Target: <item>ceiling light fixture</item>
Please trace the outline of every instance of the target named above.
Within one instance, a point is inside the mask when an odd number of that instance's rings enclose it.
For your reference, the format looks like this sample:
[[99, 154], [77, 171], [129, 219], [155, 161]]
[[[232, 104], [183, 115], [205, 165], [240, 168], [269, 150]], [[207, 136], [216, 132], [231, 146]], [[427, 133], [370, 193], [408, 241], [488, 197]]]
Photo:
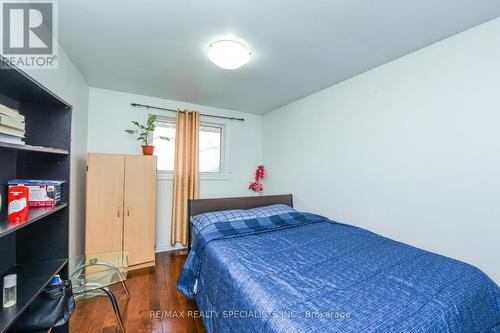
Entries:
[[220, 40], [214, 42], [210, 44], [208, 52], [208, 56], [210, 60], [218, 66], [225, 69], [236, 69], [244, 65], [249, 61], [251, 53], [247, 47], [241, 43], [233, 40]]

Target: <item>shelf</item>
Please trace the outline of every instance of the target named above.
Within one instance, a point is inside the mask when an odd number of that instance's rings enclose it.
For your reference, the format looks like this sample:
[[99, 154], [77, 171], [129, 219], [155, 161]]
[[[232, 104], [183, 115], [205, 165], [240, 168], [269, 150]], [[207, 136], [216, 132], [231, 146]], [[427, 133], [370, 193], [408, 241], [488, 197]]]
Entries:
[[0, 60], [4, 66], [0, 68], [2, 74], [0, 77], [1, 94], [13, 100], [20, 102], [30, 101], [31, 102], [35, 101], [40, 104], [57, 106], [66, 109], [71, 109], [71, 105], [66, 102], [19, 68], [9, 65], [3, 60], [4, 56], [0, 56]]
[[0, 238], [1, 238], [15, 231], [25, 227], [68, 206], [67, 202], [60, 203], [52, 208], [42, 207], [44, 208], [39, 208], [29, 207], [29, 215], [27, 221], [18, 223], [12, 223], [8, 222], [5, 216], [2, 217], [2, 222], [0, 222]]
[[16, 265], [6, 272], [4, 275], [16, 273], [18, 282], [17, 287], [17, 304], [12, 307], [4, 309], [0, 309], [0, 332], [6, 332], [11, 325], [34, 300], [51, 280], [53, 276], [61, 270], [68, 261], [65, 259], [32, 263], [20, 265]]
[[18, 144], [6, 143], [0, 142], [0, 148], [19, 151], [25, 151], [38, 152], [54, 154], [65, 155], [69, 155], [69, 151], [67, 150], [56, 148], [37, 146], [26, 145]]

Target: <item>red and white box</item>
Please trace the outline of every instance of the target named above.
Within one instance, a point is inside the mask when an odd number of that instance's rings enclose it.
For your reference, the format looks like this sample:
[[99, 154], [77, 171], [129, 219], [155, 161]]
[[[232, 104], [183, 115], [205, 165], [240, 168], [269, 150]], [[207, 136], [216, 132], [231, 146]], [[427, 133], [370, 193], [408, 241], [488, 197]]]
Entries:
[[29, 211], [28, 202], [29, 191], [27, 187], [23, 186], [9, 186], [8, 193], [8, 222], [23, 222], [27, 220]]
[[61, 200], [62, 194], [61, 187], [64, 182], [65, 181], [42, 180], [15, 179], [8, 182], [9, 187], [14, 186], [26, 186], [29, 190], [29, 198], [28, 203], [29, 207], [53, 207], [58, 204]]

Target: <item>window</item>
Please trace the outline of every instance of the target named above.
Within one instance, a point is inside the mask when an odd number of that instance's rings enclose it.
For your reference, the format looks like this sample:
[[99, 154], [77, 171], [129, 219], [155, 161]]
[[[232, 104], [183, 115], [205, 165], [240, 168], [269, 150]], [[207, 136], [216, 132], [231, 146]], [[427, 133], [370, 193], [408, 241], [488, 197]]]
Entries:
[[222, 131], [222, 127], [210, 126], [204, 125], [200, 125], [199, 140], [199, 163], [200, 173], [221, 173], [221, 161]]
[[[174, 168], [175, 150], [175, 139], [176, 129], [175, 120], [169, 121], [157, 120], [156, 128], [153, 134], [153, 145], [155, 146], [155, 150], [154, 154], [158, 157], [158, 163], [157, 165], [158, 171], [168, 171], [172, 172]], [[159, 137], [165, 137], [170, 140], [165, 140]]]
[[[199, 165], [201, 174], [214, 175], [222, 175], [224, 170], [223, 165], [224, 129], [224, 125], [215, 124], [201, 123], [199, 131]], [[173, 173], [175, 154], [175, 140], [176, 128], [175, 119], [158, 117], [155, 130], [153, 134], [153, 143], [155, 147], [155, 154], [158, 159], [158, 171], [166, 173]], [[169, 138], [171, 140], [166, 140], [161, 137]]]

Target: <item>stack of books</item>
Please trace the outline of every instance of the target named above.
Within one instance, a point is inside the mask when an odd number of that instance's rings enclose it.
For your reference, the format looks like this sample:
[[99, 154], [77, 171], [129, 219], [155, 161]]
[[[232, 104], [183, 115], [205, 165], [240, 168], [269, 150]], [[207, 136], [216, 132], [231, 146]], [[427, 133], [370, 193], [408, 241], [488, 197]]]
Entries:
[[0, 105], [0, 142], [18, 144], [25, 144], [23, 140], [25, 136], [25, 117], [16, 110], [1, 104]]

